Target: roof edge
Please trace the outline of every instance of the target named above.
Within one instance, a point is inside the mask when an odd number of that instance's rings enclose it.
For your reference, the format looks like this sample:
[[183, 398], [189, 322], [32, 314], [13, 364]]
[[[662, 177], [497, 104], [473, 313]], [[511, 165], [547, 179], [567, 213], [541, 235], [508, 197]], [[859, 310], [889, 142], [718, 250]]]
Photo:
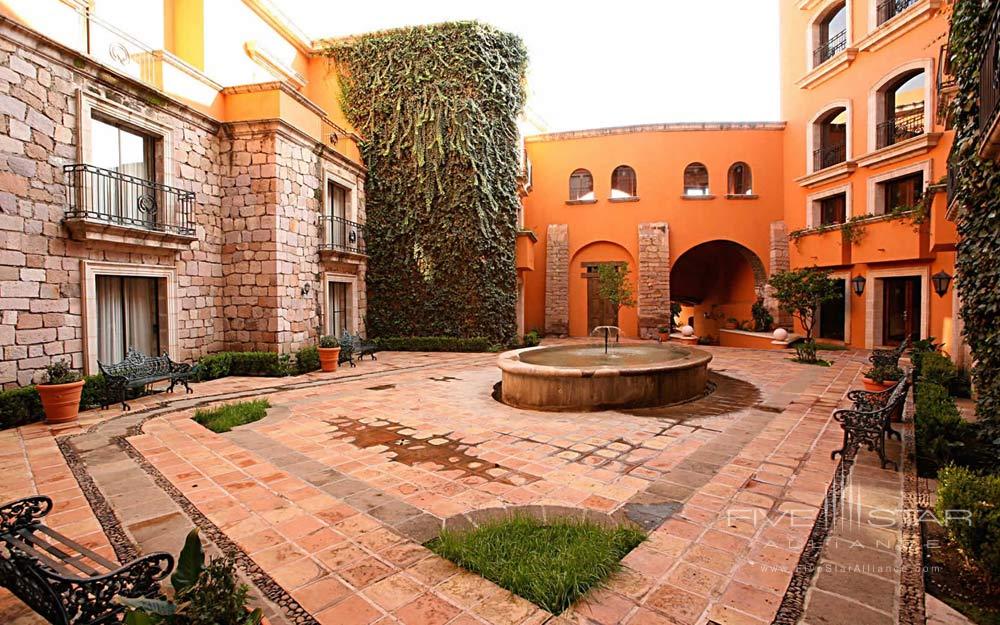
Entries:
[[759, 130], [780, 131], [786, 128], [786, 122], [679, 122], [671, 123], [645, 124], [588, 129], [530, 135], [525, 137], [525, 142], [539, 142], [559, 140], [589, 138], [614, 135], [654, 132], [716, 131], [747, 130]]

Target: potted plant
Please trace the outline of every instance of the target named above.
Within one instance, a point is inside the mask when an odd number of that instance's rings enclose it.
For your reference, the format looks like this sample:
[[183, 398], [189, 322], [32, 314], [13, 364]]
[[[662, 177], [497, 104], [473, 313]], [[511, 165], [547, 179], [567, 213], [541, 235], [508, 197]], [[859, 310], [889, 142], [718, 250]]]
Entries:
[[734, 330], [738, 328], [739, 322], [735, 317], [729, 317], [725, 323], [724, 328], [728, 330]]
[[665, 342], [669, 341], [670, 337], [671, 328], [668, 326], [659, 326], [658, 329], [658, 338], [660, 342]]
[[864, 374], [863, 383], [866, 390], [876, 392], [883, 391], [894, 386], [903, 376], [903, 370], [897, 365], [877, 365], [872, 367]]
[[52, 424], [67, 423], [77, 419], [84, 382], [81, 375], [71, 367], [67, 361], [58, 360], [45, 367], [45, 381], [36, 386], [42, 402], [47, 423]]
[[333, 372], [337, 370], [340, 351], [341, 351], [339, 342], [336, 336], [328, 335], [320, 336], [318, 349], [321, 368], [322, 372]]

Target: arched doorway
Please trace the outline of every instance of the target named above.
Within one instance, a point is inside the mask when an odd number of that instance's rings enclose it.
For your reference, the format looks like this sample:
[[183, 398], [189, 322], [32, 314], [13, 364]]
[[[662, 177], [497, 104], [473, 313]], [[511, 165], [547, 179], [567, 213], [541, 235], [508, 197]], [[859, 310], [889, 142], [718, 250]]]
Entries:
[[638, 266], [629, 251], [619, 244], [606, 241], [595, 241], [581, 248], [574, 253], [570, 262], [569, 283], [569, 300], [570, 304], [569, 335], [574, 336], [588, 336], [592, 328], [601, 325], [618, 325], [624, 336], [638, 336], [638, 320], [635, 307], [621, 308], [616, 320], [608, 303], [599, 296], [597, 285], [597, 267], [602, 264], [628, 265], [629, 278], [635, 294]]
[[671, 300], [682, 305], [681, 324], [692, 324], [697, 335], [718, 338], [718, 331], [731, 318], [739, 322], [752, 320], [751, 309], [753, 304], [763, 293], [767, 278], [766, 270], [760, 258], [751, 250], [735, 242], [724, 240], [716, 240], [700, 244], [681, 254], [672, 265], [670, 281]]

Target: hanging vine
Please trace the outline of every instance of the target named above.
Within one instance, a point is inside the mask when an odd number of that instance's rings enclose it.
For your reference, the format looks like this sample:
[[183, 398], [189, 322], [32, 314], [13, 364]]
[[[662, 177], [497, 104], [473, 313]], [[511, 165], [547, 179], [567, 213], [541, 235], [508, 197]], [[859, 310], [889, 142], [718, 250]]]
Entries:
[[366, 239], [369, 245], [367, 326], [372, 336], [430, 336], [485, 337], [502, 344], [515, 335], [516, 273], [514, 261], [520, 163], [517, 120], [525, 101], [526, 48], [518, 37], [476, 22], [456, 22], [373, 33], [332, 45], [326, 52], [339, 66], [345, 114], [362, 136], [361, 152], [369, 173], [366, 184]]
[[971, 348], [975, 361], [973, 376], [977, 391], [977, 413], [994, 438], [1000, 438], [1000, 306], [1000, 176], [1000, 165], [993, 160], [978, 158], [978, 148], [982, 139], [979, 127], [979, 81], [994, 80], [992, 76], [979, 76], [991, 11], [991, 3], [980, 0], [960, 0], [954, 6], [949, 53], [958, 88], [952, 104], [956, 134], [951, 160], [958, 206], [957, 286], [962, 298], [961, 315], [965, 325], [965, 337]]

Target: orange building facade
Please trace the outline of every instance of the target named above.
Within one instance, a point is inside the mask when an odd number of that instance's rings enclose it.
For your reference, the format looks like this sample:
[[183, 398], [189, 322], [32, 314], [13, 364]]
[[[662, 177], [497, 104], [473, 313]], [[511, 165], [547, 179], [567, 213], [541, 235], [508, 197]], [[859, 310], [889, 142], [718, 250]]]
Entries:
[[531, 165], [532, 187], [524, 202], [524, 224], [538, 239], [532, 250], [534, 269], [523, 271], [525, 328], [581, 337], [609, 320], [606, 307], [594, 293], [593, 267], [601, 262], [629, 263], [638, 305], [622, 310], [617, 321], [626, 335], [650, 338], [666, 323], [670, 300], [682, 304], [681, 321], [727, 345], [743, 340], [725, 329], [727, 322], [749, 320], [752, 303], [761, 297], [781, 325], [792, 326], [767, 294], [766, 277], [781, 269], [819, 266], [843, 284], [843, 298], [823, 305], [816, 332], [820, 339], [868, 348], [896, 344], [905, 338], [936, 337], [954, 357], [960, 357], [957, 294], [944, 278], [953, 276], [956, 235], [944, 191], [952, 133], [946, 129], [943, 101], [947, 94], [947, 74], [941, 66], [948, 29], [947, 6], [937, 0], [791, 0], [781, 3], [782, 124], [654, 125], [526, 137], [526, 152]]

